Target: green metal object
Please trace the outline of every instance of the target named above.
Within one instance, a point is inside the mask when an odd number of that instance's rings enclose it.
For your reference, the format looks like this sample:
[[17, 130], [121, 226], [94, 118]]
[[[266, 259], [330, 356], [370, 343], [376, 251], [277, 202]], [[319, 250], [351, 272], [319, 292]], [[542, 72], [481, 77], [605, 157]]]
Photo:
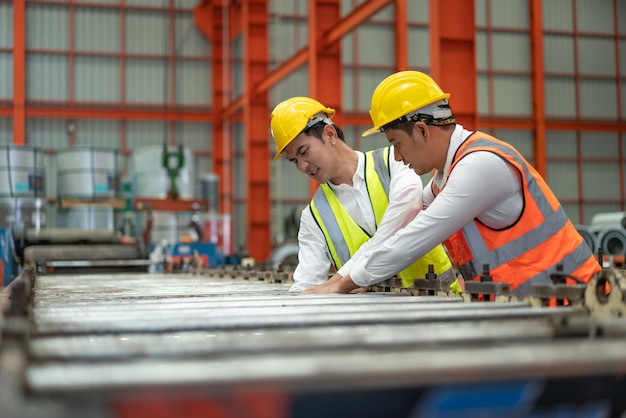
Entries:
[[168, 176], [170, 180], [170, 189], [168, 193], [169, 197], [175, 201], [178, 197], [178, 190], [176, 180], [179, 173], [180, 169], [184, 167], [185, 159], [182, 145], [179, 145], [177, 151], [172, 152], [168, 150], [168, 146], [164, 142], [162, 157], [162, 165], [167, 171]]

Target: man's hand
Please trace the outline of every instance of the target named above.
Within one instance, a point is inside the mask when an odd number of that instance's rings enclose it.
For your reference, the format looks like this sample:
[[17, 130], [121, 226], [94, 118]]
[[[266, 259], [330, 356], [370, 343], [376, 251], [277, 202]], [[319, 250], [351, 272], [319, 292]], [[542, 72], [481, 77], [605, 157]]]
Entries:
[[350, 293], [354, 293], [355, 289], [360, 289], [350, 278], [348, 274], [347, 276], [339, 278], [334, 277], [329, 280], [325, 283], [321, 285], [308, 288], [303, 291], [302, 294], [327, 294], [338, 293], [343, 294]]

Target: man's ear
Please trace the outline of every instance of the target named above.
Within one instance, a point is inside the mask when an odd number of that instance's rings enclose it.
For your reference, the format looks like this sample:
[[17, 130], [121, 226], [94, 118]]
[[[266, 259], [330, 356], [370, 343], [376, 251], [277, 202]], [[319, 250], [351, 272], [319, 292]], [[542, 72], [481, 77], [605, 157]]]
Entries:
[[337, 141], [339, 139], [336, 131], [332, 125], [325, 125], [323, 131], [324, 135], [327, 135], [330, 142], [330, 143], [334, 145]]
[[426, 139], [430, 133], [426, 124], [422, 122], [415, 122], [414, 127], [415, 130], [417, 130], [417, 133], [422, 136]]

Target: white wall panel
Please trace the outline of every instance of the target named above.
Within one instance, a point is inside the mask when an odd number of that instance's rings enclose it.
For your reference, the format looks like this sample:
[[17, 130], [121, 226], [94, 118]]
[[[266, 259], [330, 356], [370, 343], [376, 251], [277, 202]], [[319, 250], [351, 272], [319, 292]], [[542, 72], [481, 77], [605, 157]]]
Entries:
[[270, 0], [270, 13], [278, 13], [287, 15], [302, 14], [307, 14], [308, 10], [308, 0]]
[[187, 61], [179, 60], [176, 64], [176, 103], [182, 105], [191, 105], [189, 106], [199, 105], [206, 106], [212, 104], [212, 85], [211, 74], [209, 70], [209, 61]]
[[516, 0], [498, 0], [489, 2], [491, 9], [490, 13], [491, 17], [491, 25], [498, 27], [525, 29], [529, 28], [529, 2]]
[[[371, 107], [371, 100], [372, 94], [376, 87], [381, 81], [392, 73], [393, 69], [384, 69], [363, 67], [359, 69], [357, 74], [352, 76], [355, 79], [350, 82], [344, 81], [343, 86], [344, 112], [352, 112], [356, 111], [368, 112]], [[354, 101], [353, 97], [357, 97], [357, 102]]]
[[68, 121], [59, 119], [27, 119], [26, 124], [26, 144], [34, 147], [46, 149], [61, 149], [69, 146], [69, 142]]
[[74, 146], [90, 146], [103, 147], [115, 149], [119, 149], [120, 139], [120, 122], [112, 120], [100, 120], [78, 119], [74, 121]]
[[177, 143], [183, 145], [188, 148], [193, 152], [202, 151], [203, 155], [196, 155], [194, 165], [196, 172], [196, 179], [202, 173], [212, 173], [213, 169], [211, 156], [205, 154], [208, 151], [213, 151], [212, 124], [204, 122], [183, 122], [176, 124], [176, 131], [175, 135]]
[[492, 34], [492, 58], [493, 70], [498, 71], [530, 71], [530, 41], [529, 34], [496, 32]]
[[582, 191], [586, 200], [595, 199], [605, 199], [608, 197], [620, 196], [620, 188], [619, 177], [620, 179], [619, 165], [615, 164], [609, 164], [602, 162], [587, 162], [582, 165]]
[[131, 9], [126, 12], [125, 24], [126, 38], [126, 43], [125, 48], [127, 53], [138, 54], [152, 54], [165, 55], [170, 51], [168, 29], [169, 31], [169, 22], [167, 12], [142, 10], [140, 11]]
[[192, 13], [177, 13], [175, 20], [175, 53], [179, 56], [209, 56], [211, 51], [211, 45], [209, 41], [195, 26]]
[[[381, 64], [394, 66], [396, 61], [395, 52], [395, 34], [392, 26], [384, 25], [365, 24], [354, 32], [358, 51], [358, 60], [360, 65], [377, 65]], [[409, 44], [409, 48], [415, 48], [415, 45]]]
[[555, 30], [560, 30], [573, 31], [573, 0], [543, 0], [542, 5], [542, 9], [543, 13], [542, 17], [544, 29]]
[[617, 93], [615, 80], [610, 79], [580, 79], [580, 115], [585, 118], [617, 119]]
[[26, 57], [26, 96], [28, 100], [60, 100], [65, 101], [69, 99], [68, 75], [69, 69], [68, 56], [63, 55], [41, 54], [28, 54]]
[[65, 51], [69, 49], [69, 30], [70, 26], [69, 17], [69, 11], [67, 6], [48, 5], [40, 4], [33, 4], [26, 7], [26, 47], [32, 49], [53, 49]]
[[477, 113], [480, 114], [487, 114], [490, 112], [489, 93], [489, 80], [487, 75], [483, 74], [479, 74], [477, 82], [477, 100], [478, 104]]
[[180, 8], [192, 8], [198, 5], [199, 4], [199, 0], [174, 0], [174, 6]]
[[626, 106], [623, 104], [626, 104], [626, 81], [620, 81], [619, 85], [620, 87], [620, 97], [621, 109], [621, 113], [620, 118], [623, 120], [626, 116]]
[[[410, 68], [425, 68], [429, 66], [430, 60], [430, 36], [427, 28], [417, 27], [409, 27], [407, 40], [408, 56], [408, 60]], [[467, 63], [454, 63], [453, 65], [464, 65]]]
[[577, 41], [578, 43], [578, 69], [581, 74], [587, 74], [600, 75], [615, 76], [616, 70], [615, 38], [603, 38], [580, 36]]
[[13, 89], [14, 85], [13, 80], [13, 54], [0, 52], [0, 100], [5, 99], [13, 99]]
[[81, 101], [101, 103], [116, 103], [120, 101], [120, 60], [116, 57], [77, 56], [74, 61], [75, 67], [74, 93], [76, 101]]
[[545, 112], [547, 117], [574, 117], [576, 114], [576, 101], [575, 82], [573, 78], [567, 78], [545, 77]]
[[8, 48], [12, 47], [13, 43], [13, 7], [11, 3], [0, 2], [0, 48]]
[[505, 115], [528, 116], [532, 115], [532, 100], [531, 95], [532, 89], [530, 76], [519, 76], [498, 74], [494, 76], [493, 84], [494, 106], [492, 112], [497, 115]]
[[12, 119], [3, 117], [0, 120], [0, 144], [5, 145], [9, 144], [13, 144], [13, 138]]
[[618, 21], [618, 32], [623, 35], [626, 34], [626, 18], [624, 18], [626, 15], [626, 2], [622, 1], [618, 1], [617, 4], [617, 14], [621, 17]]
[[[613, 34], [615, 30], [613, 15], [614, 15], [612, 1], [608, 0], [576, 0], [576, 22], [577, 30], [583, 32], [591, 32]], [[618, 3], [623, 2], [622, 0], [619, 0]]]
[[407, 17], [408, 21], [418, 23], [422, 23], [427, 24], [430, 18], [429, 13], [430, 13], [429, 0], [412, 0], [406, 2], [407, 13]]
[[529, 163], [533, 164], [534, 144], [534, 135], [532, 131], [513, 130], [498, 129], [500, 130], [494, 130], [492, 134], [497, 138], [510, 144], [516, 148]]
[[85, 7], [76, 7], [74, 14], [74, 46], [77, 51], [102, 52], [107, 52], [116, 53], [120, 51], [121, 42], [120, 37], [120, 11], [116, 9]]
[[487, 40], [487, 35], [485, 31], [477, 31], [475, 38], [475, 54], [476, 66], [477, 70], [488, 70], [488, 58], [487, 51], [488, 53]]
[[[121, 4], [121, 1], [123, 0], [81, 0], [81, 3], [100, 4], [106, 4], [117, 5]], [[125, 2], [128, 3], [128, 1]], [[67, 1], [69, 0], [65, 0]]]
[[543, 48], [544, 70], [548, 72], [564, 74], [574, 74], [575, 67], [574, 40], [571, 36], [547, 34], [543, 36]]
[[574, 162], [553, 162], [549, 164], [548, 163], [546, 180], [552, 190], [559, 199], [574, 200], [579, 198], [578, 188], [577, 184], [578, 180], [578, 165]]
[[167, 124], [161, 121], [144, 120], [146, 121], [129, 121], [125, 122], [126, 130], [126, 147], [131, 150], [146, 146], [157, 145], [163, 145], [167, 140]]
[[615, 132], [580, 132], [581, 148], [581, 155], [585, 158], [609, 158], [611, 159], [619, 157], [619, 135]]
[[166, 74], [168, 67], [167, 61], [160, 59], [143, 59], [134, 58], [126, 60], [126, 82], [125, 101], [131, 103], [156, 104], [164, 105], [169, 102], [168, 92], [169, 78]]
[[165, 8], [169, 6], [169, 0], [124, 0], [124, 3], [129, 6], [143, 6], [158, 7]]
[[576, 158], [577, 154], [576, 142], [577, 138], [575, 131], [548, 131], [546, 134], [546, 153], [549, 158]]

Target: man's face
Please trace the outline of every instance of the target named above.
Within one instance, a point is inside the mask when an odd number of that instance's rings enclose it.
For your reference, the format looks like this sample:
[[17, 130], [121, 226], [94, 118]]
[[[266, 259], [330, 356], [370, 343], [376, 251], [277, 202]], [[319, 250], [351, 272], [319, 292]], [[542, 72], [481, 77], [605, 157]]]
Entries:
[[285, 149], [285, 154], [287, 159], [295, 164], [298, 170], [306, 174], [311, 178], [320, 183], [326, 183], [333, 175], [336, 164], [333, 163], [334, 153], [327, 137], [327, 129], [332, 128], [327, 125], [322, 136], [322, 140], [316, 137], [302, 133], [297, 136]]
[[428, 129], [427, 125], [419, 126], [417, 122], [410, 135], [405, 130], [399, 129], [390, 129], [385, 132], [388, 142], [395, 147], [395, 159], [402, 162], [410, 167], [416, 174], [420, 175], [428, 173], [432, 168], [428, 163], [428, 153], [426, 150], [426, 144], [423, 131]]

